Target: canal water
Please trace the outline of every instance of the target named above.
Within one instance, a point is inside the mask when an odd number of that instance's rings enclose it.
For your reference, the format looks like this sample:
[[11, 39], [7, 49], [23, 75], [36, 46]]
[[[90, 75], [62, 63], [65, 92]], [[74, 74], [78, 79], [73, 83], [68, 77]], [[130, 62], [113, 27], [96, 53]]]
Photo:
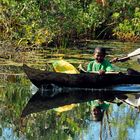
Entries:
[[[138, 43], [126, 43], [111, 41], [107, 42], [99, 41], [90, 41], [87, 46], [81, 45], [77, 47], [63, 48], [49, 48], [43, 49], [27, 50], [24, 52], [15, 52], [14, 55], [9, 52], [4, 52], [0, 58], [0, 140], [100, 140], [139, 140], [140, 118], [139, 109], [135, 107], [139, 103], [140, 105], [139, 95], [140, 97], [140, 85], [133, 85], [125, 87], [115, 87], [119, 92], [126, 91], [127, 96], [129, 99], [125, 100], [121, 98], [115, 98], [115, 100], [111, 100], [108, 110], [104, 114], [102, 121], [93, 121], [91, 114], [91, 106], [89, 106], [89, 101], [80, 97], [78, 97], [84, 93], [78, 90], [74, 92], [67, 90], [68, 98], [63, 97], [55, 98], [56, 99], [45, 97], [41, 100], [39, 96], [36, 96], [38, 93], [36, 88], [32, 84], [27, 77], [22, 68], [23, 63], [34, 68], [45, 70], [46, 69], [51, 71], [53, 62], [59, 59], [63, 59], [68, 61], [76, 67], [80, 64], [86, 65], [92, 58], [92, 54], [95, 47], [100, 46], [106, 47], [108, 51], [107, 59], [111, 59], [115, 57], [122, 57], [138, 48], [140, 44]], [[140, 71], [140, 65], [135, 58], [126, 62], [120, 63], [115, 64], [116, 68], [121, 67], [122, 71], [125, 72], [127, 68], [132, 68]], [[69, 105], [62, 107], [62, 101], [69, 103]], [[74, 102], [73, 104], [74, 97], [80, 98], [80, 100]], [[58, 106], [60, 101], [61, 107]], [[90, 95], [89, 91], [85, 91]], [[131, 90], [132, 94], [128, 94]], [[96, 95], [99, 91], [96, 91]], [[73, 97], [70, 97], [72, 93]], [[77, 96], [78, 92], [80, 94]], [[91, 101], [91, 97], [89, 100]]]

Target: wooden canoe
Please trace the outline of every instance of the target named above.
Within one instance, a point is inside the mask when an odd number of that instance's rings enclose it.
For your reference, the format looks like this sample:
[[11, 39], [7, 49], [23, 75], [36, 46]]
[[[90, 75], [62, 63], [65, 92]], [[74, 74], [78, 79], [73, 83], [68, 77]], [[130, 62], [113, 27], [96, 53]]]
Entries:
[[89, 73], [73, 74], [69, 74], [56, 72], [52, 72], [44, 71], [28, 67], [27, 65], [23, 65], [23, 68], [25, 72], [30, 80], [36, 87], [41, 88], [43, 84], [44, 85], [53, 84], [62, 87], [69, 87], [86, 88], [104, 88], [113, 86], [117, 85], [126, 84], [140, 84], [140, 74], [135, 75], [119, 74], [108, 74], [102, 75]]

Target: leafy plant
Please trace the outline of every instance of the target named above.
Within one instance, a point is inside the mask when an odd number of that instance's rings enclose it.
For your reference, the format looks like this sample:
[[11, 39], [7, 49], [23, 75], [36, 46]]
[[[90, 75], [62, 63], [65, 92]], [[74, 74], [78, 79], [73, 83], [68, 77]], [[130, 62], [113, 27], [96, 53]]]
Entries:
[[124, 19], [122, 23], [118, 23], [120, 24], [114, 29], [114, 35], [115, 35], [121, 40], [127, 41], [131, 41], [135, 42], [140, 39], [140, 9], [138, 8], [136, 8], [135, 11], [134, 16], [131, 20], [125, 19]]

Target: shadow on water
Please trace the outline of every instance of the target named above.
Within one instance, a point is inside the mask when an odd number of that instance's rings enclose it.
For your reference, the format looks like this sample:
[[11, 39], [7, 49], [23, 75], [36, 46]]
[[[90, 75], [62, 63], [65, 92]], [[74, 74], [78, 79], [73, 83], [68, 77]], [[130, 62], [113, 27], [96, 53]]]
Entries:
[[[127, 103], [127, 100], [131, 100], [129, 99], [128, 99], [130, 94], [134, 96], [133, 99], [138, 98], [138, 93], [140, 90], [140, 86], [138, 87], [137, 85], [131, 87], [129, 84], [127, 87], [126, 85], [124, 86], [123, 85], [119, 86], [113, 87], [109, 89], [103, 89], [77, 88], [62, 88], [54, 87], [51, 89], [42, 88], [37, 91], [32, 97], [29, 101], [24, 109], [23, 109], [21, 117], [25, 117], [30, 114], [39, 112], [45, 110], [49, 110], [55, 108], [56, 108], [67, 105], [80, 103], [85, 102], [87, 102], [99, 99], [99, 100], [106, 101], [113, 103], [115, 103], [114, 101], [116, 98], [119, 99], [119, 100]], [[139, 89], [137, 90], [135, 90], [135, 86]], [[132, 90], [128, 90], [128, 87], [129, 85], [129, 89], [131, 89]], [[134, 105], [132, 104], [131, 104], [132, 106]], [[136, 104], [135, 106], [137, 107]], [[126, 88], [127, 90], [125, 90]]]

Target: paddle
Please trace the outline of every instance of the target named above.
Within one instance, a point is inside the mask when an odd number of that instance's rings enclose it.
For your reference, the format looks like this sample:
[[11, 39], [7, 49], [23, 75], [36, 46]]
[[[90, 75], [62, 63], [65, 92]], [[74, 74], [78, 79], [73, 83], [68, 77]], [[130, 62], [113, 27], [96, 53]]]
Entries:
[[[130, 53], [126, 56], [121, 58], [116, 58], [110, 61], [111, 63], [116, 62], [124, 62], [128, 60], [133, 57], [139, 56], [140, 54], [140, 48], [139, 48], [134, 51]], [[139, 60], [138, 58], [138, 62], [140, 63]]]

